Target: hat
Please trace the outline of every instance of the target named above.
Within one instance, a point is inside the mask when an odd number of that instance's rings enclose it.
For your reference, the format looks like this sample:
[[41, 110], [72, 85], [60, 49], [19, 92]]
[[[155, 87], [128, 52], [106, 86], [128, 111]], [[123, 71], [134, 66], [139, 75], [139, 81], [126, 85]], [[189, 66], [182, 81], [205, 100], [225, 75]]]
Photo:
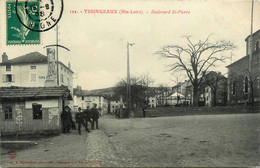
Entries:
[[69, 108], [71, 111], [71, 108], [67, 105], [63, 108]]

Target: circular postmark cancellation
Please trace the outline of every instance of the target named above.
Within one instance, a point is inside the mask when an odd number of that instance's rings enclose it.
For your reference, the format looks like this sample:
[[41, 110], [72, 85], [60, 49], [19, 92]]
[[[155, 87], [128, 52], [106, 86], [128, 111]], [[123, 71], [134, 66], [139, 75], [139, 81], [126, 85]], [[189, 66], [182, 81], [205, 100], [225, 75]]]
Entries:
[[63, 0], [16, 0], [16, 8], [15, 8], [17, 16], [22, 25], [29, 29], [33, 31], [40, 32], [46, 31], [51, 29], [52, 28], [58, 23], [61, 18], [63, 11]]

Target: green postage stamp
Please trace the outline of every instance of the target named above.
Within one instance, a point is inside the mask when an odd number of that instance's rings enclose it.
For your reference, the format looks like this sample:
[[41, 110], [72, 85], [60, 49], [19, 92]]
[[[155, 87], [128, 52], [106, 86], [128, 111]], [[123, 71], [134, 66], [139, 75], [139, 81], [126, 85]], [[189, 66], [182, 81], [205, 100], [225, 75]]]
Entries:
[[[34, 18], [28, 17], [28, 12], [27, 8], [30, 8], [30, 11], [34, 11], [35, 13], [39, 13], [39, 2], [35, 1], [33, 2], [29, 1], [23, 2], [18, 2], [10, 0], [6, 2], [6, 20], [7, 28], [6, 32], [7, 40], [7, 45], [17, 45], [36, 44], [40, 44], [40, 32], [34, 31], [30, 29], [29, 29], [23, 24], [26, 23], [30, 23], [32, 19], [36, 19]], [[37, 16], [40, 18], [40, 15]], [[16, 7], [17, 4], [17, 9]]]

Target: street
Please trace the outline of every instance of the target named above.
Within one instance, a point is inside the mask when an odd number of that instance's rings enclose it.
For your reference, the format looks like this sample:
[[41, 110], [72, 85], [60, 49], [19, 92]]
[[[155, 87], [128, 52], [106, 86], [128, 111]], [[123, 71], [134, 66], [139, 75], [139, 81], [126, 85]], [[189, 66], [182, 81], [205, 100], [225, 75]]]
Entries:
[[25, 149], [16, 151], [16, 158], [11, 159], [9, 154], [1, 152], [1, 165], [5, 167], [53, 167], [81, 167], [126, 166], [130, 167], [143, 166], [172, 166], [185, 167], [189, 166], [232, 167], [259, 166], [260, 142], [260, 113], [255, 114], [197, 115], [189, 116], [184, 116], [149, 118], [116, 119], [112, 116], [107, 115], [100, 118], [100, 130], [94, 130], [89, 134], [83, 130], [82, 135], [78, 135], [77, 130], [73, 130], [71, 134], [62, 134], [52, 137], [42, 138], [36, 141], [38, 144]]

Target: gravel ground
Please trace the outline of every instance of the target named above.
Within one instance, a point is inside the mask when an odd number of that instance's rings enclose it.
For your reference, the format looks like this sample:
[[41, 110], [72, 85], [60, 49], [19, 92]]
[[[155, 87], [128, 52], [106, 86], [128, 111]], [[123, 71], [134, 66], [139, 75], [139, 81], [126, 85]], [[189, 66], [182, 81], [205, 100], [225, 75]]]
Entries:
[[62, 134], [58, 136], [36, 140], [38, 145], [29, 147], [23, 150], [18, 150], [15, 159], [10, 159], [8, 154], [1, 150], [1, 166], [6, 167], [101, 167], [108, 166], [112, 167], [125, 166], [131, 167], [142, 166], [170, 166], [185, 167], [190, 166], [231, 167], [260, 166], [260, 114], [233, 114], [231, 115], [203, 115], [170, 117], [148, 118], [116, 119], [111, 116], [105, 116], [100, 119], [100, 130], [94, 130], [89, 134], [83, 131], [83, 135], [78, 135], [76, 130], [73, 130], [71, 134]]

